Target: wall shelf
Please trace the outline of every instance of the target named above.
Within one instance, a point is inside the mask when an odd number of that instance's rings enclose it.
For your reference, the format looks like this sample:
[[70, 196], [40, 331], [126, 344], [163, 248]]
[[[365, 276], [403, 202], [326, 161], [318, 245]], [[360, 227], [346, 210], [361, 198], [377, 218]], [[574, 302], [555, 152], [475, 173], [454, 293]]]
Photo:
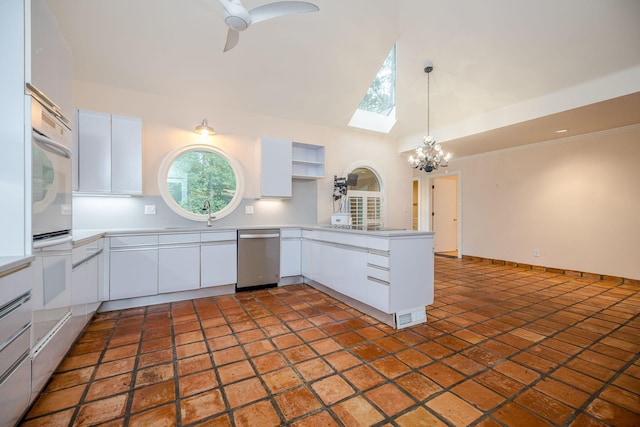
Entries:
[[325, 177], [325, 147], [323, 146], [293, 142], [292, 145], [292, 161], [293, 171], [292, 176], [296, 179], [317, 179]]

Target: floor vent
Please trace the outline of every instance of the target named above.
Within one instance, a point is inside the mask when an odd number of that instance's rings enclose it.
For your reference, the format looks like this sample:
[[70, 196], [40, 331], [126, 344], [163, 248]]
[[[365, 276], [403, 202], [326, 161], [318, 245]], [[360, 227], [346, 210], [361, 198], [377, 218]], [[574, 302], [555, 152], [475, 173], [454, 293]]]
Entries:
[[400, 313], [396, 313], [396, 327], [398, 329], [425, 322], [426, 320], [426, 314], [425, 309], [424, 307], [407, 312]]

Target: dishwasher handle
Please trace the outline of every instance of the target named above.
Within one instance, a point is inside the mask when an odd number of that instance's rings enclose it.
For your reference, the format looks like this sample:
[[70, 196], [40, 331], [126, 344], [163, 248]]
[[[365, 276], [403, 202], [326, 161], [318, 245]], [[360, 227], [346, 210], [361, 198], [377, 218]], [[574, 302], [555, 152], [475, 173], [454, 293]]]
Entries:
[[272, 233], [268, 234], [239, 234], [238, 238], [243, 239], [256, 239], [275, 238], [279, 238], [279, 233]]

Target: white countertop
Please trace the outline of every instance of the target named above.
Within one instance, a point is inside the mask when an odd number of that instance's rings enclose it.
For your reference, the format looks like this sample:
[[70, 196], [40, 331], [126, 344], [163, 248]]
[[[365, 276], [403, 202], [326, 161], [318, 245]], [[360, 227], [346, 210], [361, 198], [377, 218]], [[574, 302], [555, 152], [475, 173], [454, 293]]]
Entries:
[[30, 263], [34, 260], [34, 256], [4, 256], [0, 258], [0, 276], [6, 272], [19, 267], [26, 265]]
[[73, 230], [73, 245], [80, 245], [104, 236], [121, 235], [160, 234], [214, 232], [235, 231], [239, 229], [299, 228], [335, 232], [373, 235], [382, 237], [415, 236], [433, 235], [434, 233], [430, 231], [420, 231], [391, 228], [383, 228], [370, 230], [360, 229], [354, 227], [346, 228], [343, 226], [321, 225], [295, 225], [288, 224], [284, 225], [264, 225], [233, 227], [208, 227], [204, 225], [189, 226], [142, 228], [128, 228], [101, 230]]

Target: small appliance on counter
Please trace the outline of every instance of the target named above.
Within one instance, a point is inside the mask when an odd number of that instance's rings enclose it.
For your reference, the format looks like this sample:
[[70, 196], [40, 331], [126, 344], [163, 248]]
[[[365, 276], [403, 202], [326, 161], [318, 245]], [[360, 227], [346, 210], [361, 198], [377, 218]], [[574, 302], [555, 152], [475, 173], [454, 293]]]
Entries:
[[348, 213], [335, 213], [331, 215], [331, 225], [336, 226], [348, 226], [352, 225], [352, 218], [350, 214]]

